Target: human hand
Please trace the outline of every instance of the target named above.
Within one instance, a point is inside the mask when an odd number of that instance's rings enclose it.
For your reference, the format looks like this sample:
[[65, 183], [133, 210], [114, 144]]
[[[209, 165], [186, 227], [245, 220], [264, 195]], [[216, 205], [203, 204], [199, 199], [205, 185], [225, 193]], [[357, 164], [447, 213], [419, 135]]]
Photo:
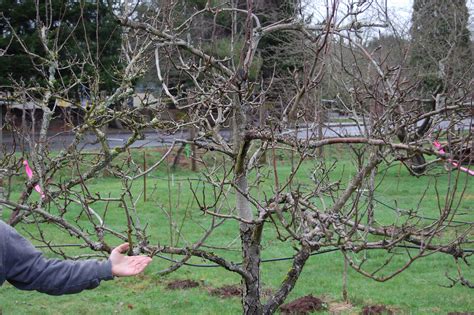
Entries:
[[111, 262], [112, 266], [112, 275], [121, 277], [128, 276], [134, 276], [138, 274], [143, 271], [152, 260], [150, 257], [144, 256], [127, 256], [122, 253], [126, 252], [129, 248], [129, 243], [125, 243], [120, 245], [113, 249], [109, 258]]

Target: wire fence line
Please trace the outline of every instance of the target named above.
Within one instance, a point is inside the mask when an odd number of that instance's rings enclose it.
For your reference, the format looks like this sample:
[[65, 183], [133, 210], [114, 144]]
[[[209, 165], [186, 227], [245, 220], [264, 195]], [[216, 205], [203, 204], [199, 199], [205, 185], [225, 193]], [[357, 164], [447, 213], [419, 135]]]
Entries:
[[[159, 258], [170, 262], [182, 264], [190, 267], [207, 268], [222, 267], [218, 264], [199, 264], [184, 262], [174, 259], [164, 255], [158, 254], [153, 255]], [[56, 248], [79, 247], [83, 248], [88, 247], [86, 244], [54, 244], [50, 245], [36, 245], [35, 248]], [[374, 197], [371, 197], [374, 201], [393, 211], [397, 213], [404, 212], [408, 212], [405, 210], [401, 210], [390, 205], [385, 202], [378, 199]], [[334, 247], [323, 250], [314, 252], [309, 255], [311, 256], [321, 255], [341, 250], [343, 249], [338, 247]], [[286, 257], [282, 257], [263, 259], [261, 261], [262, 263], [283, 261], [290, 260], [294, 259], [294, 256], [288, 256]], [[393, 247], [399, 248], [416, 249], [420, 250], [423, 247], [411, 245], [400, 245], [400, 244]], [[414, 217], [427, 220], [436, 221], [437, 219], [424, 216], [414, 215], [412, 216]], [[469, 222], [453, 220], [449, 222], [463, 224], [474, 224], [474, 222]], [[195, 180], [200, 181], [203, 179], [197, 178], [189, 178], [185, 179], [180, 179], [184, 181]], [[474, 253], [474, 249], [463, 249], [462, 251], [466, 253]], [[233, 264], [239, 266], [243, 264], [242, 262], [238, 262]], [[367, 194], [362, 194], [366, 197], [370, 197]]]
[[[206, 268], [223, 267], [218, 264], [199, 264], [183, 262], [169, 257], [164, 255], [158, 254], [154, 254], [154, 256], [159, 258], [170, 262], [182, 264], [189, 267]], [[55, 245], [38, 245], [34, 247], [39, 248], [50, 248], [73, 247], [88, 247], [83, 244], [57, 244]], [[337, 247], [333, 247], [324, 250], [312, 252], [309, 256], [315, 256], [329, 253], [342, 250], [344, 249]], [[261, 263], [274, 262], [292, 260], [296, 256], [291, 256], [273, 258], [263, 259], [262, 258]], [[395, 245], [396, 248], [416, 249], [420, 250], [422, 247], [411, 245]], [[474, 249], [463, 249], [462, 251], [470, 254], [474, 253]], [[239, 266], [243, 264], [243, 262], [237, 262], [232, 264]], [[377, 249], [381, 250], [382, 248], [371, 248], [371, 250]], [[423, 250], [432, 250], [426, 248]]]

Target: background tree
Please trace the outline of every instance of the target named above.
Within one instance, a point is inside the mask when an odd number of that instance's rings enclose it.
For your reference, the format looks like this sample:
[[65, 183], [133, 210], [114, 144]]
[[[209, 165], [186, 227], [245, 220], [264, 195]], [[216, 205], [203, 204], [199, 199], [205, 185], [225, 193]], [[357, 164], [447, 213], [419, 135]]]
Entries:
[[463, 86], [471, 80], [473, 72], [470, 33], [468, 29], [469, 15], [465, 0], [448, 1], [420, 0], [415, 0], [413, 6], [411, 33], [412, 46], [410, 57], [410, 64], [414, 69], [415, 74], [420, 81], [420, 92], [423, 97], [430, 97], [435, 93], [451, 89], [456, 89], [459, 85]]
[[[78, 60], [88, 61], [74, 65], [77, 69], [59, 67], [60, 77], [64, 82], [75, 83], [73, 73], [78, 73], [79, 68], [83, 67], [83, 74], [81, 80], [87, 85], [88, 78], [97, 72], [100, 76], [99, 89], [110, 92], [116, 85], [114, 72], [117, 70], [118, 64], [121, 31], [119, 26], [108, 9], [105, 1], [52, 1], [47, 3], [40, 1], [37, 6], [35, 0], [9, 1], [0, 2], [0, 12], [2, 12], [2, 18], [0, 22], [0, 49], [7, 51], [0, 66], [0, 84], [10, 86], [15, 82], [23, 81], [32, 82], [43, 79], [33, 68], [42, 66], [41, 57], [46, 57], [47, 52], [39, 38], [38, 33], [44, 25], [49, 29], [48, 44], [64, 45], [59, 51], [60, 55], [58, 60], [66, 64], [73, 63]], [[86, 60], [90, 56], [93, 60]], [[32, 56], [32, 52], [38, 56]]]

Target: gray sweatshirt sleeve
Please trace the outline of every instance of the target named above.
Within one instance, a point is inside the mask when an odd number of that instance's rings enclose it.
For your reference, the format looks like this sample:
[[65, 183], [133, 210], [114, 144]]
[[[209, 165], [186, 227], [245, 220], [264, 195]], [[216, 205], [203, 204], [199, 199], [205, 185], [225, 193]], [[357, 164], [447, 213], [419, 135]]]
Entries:
[[75, 261], [47, 259], [25, 239], [12, 228], [8, 226], [4, 228], [5, 233], [3, 251], [5, 277], [7, 281], [16, 287], [23, 290], [35, 290], [52, 295], [58, 295], [76, 293], [86, 289], [91, 289], [97, 287], [101, 280], [109, 280], [113, 278], [112, 274], [110, 261], [99, 261], [95, 260]]

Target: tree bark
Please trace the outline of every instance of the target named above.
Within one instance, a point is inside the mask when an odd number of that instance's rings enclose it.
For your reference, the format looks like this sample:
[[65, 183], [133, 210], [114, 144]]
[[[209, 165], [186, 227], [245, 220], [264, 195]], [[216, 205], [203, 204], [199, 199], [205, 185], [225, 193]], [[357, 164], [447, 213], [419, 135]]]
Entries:
[[264, 308], [264, 314], [273, 314], [277, 309], [284, 301], [288, 295], [294, 287], [300, 275], [307, 260], [310, 256], [311, 252], [311, 248], [308, 246], [304, 246], [298, 252], [294, 258], [292, 268], [288, 271], [287, 275], [281, 285], [279, 290], [271, 297], [267, 303]]
[[240, 227], [240, 232], [242, 244], [243, 262], [243, 269], [250, 275], [250, 279], [243, 279], [243, 291], [242, 296], [243, 314], [248, 315], [259, 315], [263, 313], [263, 307], [260, 298], [260, 265], [261, 261], [260, 244], [261, 236], [260, 238], [261, 229], [259, 224], [258, 226], [242, 223]]

